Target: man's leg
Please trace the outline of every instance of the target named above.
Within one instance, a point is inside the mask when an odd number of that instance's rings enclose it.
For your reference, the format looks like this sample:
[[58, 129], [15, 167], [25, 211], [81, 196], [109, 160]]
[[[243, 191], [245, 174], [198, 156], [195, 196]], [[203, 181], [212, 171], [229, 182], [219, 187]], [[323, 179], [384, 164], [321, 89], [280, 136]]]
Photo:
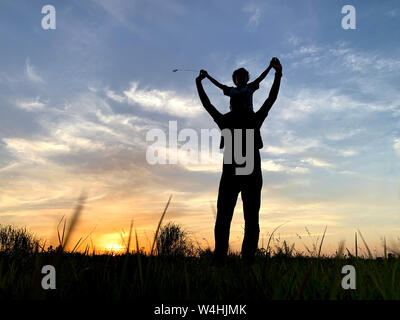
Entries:
[[258, 245], [260, 229], [259, 228], [259, 212], [261, 201], [262, 180], [262, 176], [261, 172], [256, 171], [250, 176], [245, 178], [248, 178], [246, 182], [243, 187], [241, 195], [243, 203], [243, 207], [245, 224], [245, 232], [243, 241], [242, 246], [242, 257], [249, 260], [254, 260], [255, 255]]
[[231, 222], [239, 191], [239, 189], [235, 181], [236, 180], [234, 175], [222, 174], [220, 182], [219, 189], [217, 207], [217, 214], [215, 227], [214, 231], [215, 237], [215, 258], [220, 259], [226, 257], [228, 249], [229, 243], [229, 237]]

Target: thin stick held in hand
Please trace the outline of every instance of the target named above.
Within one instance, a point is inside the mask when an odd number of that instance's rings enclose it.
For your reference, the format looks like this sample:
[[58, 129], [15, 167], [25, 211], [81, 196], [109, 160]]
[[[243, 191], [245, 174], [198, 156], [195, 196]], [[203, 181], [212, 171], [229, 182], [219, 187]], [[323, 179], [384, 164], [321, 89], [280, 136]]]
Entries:
[[191, 72], [198, 72], [198, 70], [190, 69], [173, 69], [172, 72], [184, 71]]

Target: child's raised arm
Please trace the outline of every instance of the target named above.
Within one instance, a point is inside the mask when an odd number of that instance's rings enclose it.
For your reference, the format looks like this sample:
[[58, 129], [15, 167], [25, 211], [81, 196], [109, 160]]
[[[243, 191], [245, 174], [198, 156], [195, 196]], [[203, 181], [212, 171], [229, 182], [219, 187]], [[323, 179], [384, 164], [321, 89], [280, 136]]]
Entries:
[[227, 86], [224, 85], [220, 83], [208, 74], [207, 71], [203, 70], [200, 71], [204, 72], [206, 77], [216, 86], [222, 90], [225, 90]]

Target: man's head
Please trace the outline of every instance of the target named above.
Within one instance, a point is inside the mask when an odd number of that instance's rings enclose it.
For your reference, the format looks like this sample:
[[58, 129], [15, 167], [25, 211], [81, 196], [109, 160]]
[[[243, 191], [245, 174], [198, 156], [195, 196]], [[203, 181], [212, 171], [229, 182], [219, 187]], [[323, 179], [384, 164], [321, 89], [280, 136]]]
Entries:
[[233, 72], [232, 77], [234, 83], [237, 87], [241, 87], [246, 85], [249, 80], [249, 72], [245, 69], [243, 68], [239, 68]]

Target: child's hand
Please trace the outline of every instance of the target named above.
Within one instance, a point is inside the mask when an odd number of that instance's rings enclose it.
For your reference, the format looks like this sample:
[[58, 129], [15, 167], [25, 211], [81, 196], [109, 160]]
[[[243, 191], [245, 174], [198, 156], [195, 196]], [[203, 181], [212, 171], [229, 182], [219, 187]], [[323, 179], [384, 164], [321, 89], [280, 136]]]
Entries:
[[200, 73], [203, 73], [204, 75], [204, 77], [208, 77], [208, 74], [206, 70], [202, 69], [201, 68]]
[[282, 71], [282, 67], [280, 62], [278, 58], [275, 57], [271, 59], [270, 66], [275, 69], [276, 72], [281, 73]]
[[270, 62], [269, 67], [270, 68], [272, 69], [273, 67], [274, 58], [272, 58]]
[[204, 70], [200, 70], [199, 76], [195, 79], [200, 81], [202, 80], [207, 76], [207, 72]]

